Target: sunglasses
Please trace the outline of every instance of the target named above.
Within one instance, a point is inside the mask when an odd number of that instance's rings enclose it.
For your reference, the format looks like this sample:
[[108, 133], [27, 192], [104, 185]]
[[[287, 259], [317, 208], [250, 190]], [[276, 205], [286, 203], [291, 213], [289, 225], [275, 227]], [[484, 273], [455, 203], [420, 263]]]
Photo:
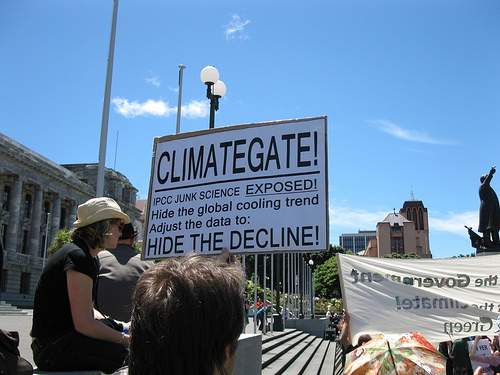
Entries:
[[124, 222], [115, 222], [117, 223], [112, 223], [116, 225], [117, 225], [120, 232], [122, 232], [125, 224]]

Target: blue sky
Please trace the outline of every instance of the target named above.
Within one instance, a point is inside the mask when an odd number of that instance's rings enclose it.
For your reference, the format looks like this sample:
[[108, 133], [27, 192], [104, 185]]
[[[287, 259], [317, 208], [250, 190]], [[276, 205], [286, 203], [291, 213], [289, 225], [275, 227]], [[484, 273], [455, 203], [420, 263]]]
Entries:
[[[230, 125], [322, 116], [328, 116], [330, 242], [337, 246], [339, 234], [375, 229], [377, 222], [412, 197], [423, 202], [429, 211], [431, 251], [436, 259], [473, 252], [464, 224], [477, 229], [479, 176], [500, 163], [498, 147], [500, 139], [500, 2], [495, 0], [319, 1], [205, 1], [119, 0], [106, 165], [124, 174], [139, 191], [140, 198], [147, 198], [151, 168], [151, 154], [154, 137], [175, 134], [179, 65], [184, 63], [181, 132], [208, 129], [208, 99], [199, 75], [204, 66], [214, 65], [228, 88], [215, 119], [216, 127]], [[113, 0], [0, 0], [0, 132], [58, 163], [97, 163], [113, 4]], [[500, 195], [500, 173], [492, 180], [492, 186]]]

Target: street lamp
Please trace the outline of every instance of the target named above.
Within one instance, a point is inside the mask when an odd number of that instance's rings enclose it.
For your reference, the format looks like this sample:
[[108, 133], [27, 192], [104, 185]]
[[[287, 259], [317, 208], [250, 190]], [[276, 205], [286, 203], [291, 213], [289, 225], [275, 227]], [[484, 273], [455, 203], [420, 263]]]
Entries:
[[309, 263], [310, 269], [310, 279], [311, 283], [310, 288], [311, 311], [311, 318], [314, 319], [315, 313], [315, 301], [314, 296], [315, 298], [314, 285], [314, 275], [313, 270], [314, 266], [314, 262], [311, 258], [308, 263]]
[[215, 113], [218, 109], [219, 103], [219, 98], [225, 95], [226, 91], [226, 87], [224, 83], [219, 80], [219, 72], [215, 67], [211, 66], [207, 66], [200, 72], [200, 77], [203, 83], [207, 85], [207, 97], [210, 101], [210, 121], [209, 128], [214, 128], [214, 123]]

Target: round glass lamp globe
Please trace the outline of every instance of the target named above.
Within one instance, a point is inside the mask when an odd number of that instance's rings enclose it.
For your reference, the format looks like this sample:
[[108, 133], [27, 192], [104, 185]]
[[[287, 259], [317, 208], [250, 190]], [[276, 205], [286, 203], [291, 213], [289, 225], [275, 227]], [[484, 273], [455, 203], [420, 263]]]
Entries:
[[213, 84], [218, 81], [219, 77], [219, 73], [217, 69], [215, 67], [211, 66], [206, 66], [208, 67], [203, 68], [200, 74], [200, 77], [203, 83], [207, 84], [211, 83]]
[[213, 84], [212, 91], [213, 95], [220, 97], [224, 96], [226, 92], [226, 86], [223, 81], [218, 80], [214, 85]]

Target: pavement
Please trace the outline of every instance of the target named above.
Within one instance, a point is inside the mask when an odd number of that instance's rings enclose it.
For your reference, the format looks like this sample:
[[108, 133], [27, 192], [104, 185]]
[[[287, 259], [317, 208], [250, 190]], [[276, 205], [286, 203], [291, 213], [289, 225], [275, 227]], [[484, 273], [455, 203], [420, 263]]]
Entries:
[[32, 351], [30, 346], [31, 342], [31, 338], [29, 334], [31, 329], [32, 323], [32, 317], [33, 313], [32, 310], [22, 310], [22, 313], [18, 314], [0, 314], [0, 328], [7, 331], [15, 331], [19, 332], [20, 341], [19, 345], [19, 349], [22, 357], [27, 360], [34, 366]]

